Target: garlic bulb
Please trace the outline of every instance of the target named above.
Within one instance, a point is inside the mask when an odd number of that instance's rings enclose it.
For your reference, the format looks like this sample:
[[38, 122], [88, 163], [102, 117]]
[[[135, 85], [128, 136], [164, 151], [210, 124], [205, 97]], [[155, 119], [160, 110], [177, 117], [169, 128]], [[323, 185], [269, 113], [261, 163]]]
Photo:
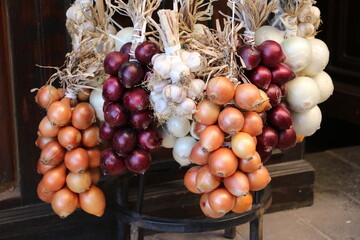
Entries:
[[162, 80], [157, 82], [153, 84], [152, 83], [151, 90], [152, 91], [156, 93], [162, 93], [164, 88], [168, 85], [169, 85], [169, 81], [165, 79]]
[[134, 28], [132, 27], [127, 27], [117, 32], [115, 40], [115, 47], [116, 51], [119, 51], [124, 44], [128, 42], [131, 42], [133, 31]]
[[163, 90], [162, 94], [165, 100], [166, 100], [169, 102], [178, 103], [182, 103], [185, 99], [187, 95], [185, 90], [182, 88], [176, 85], [167, 85]]
[[309, 5], [300, 10], [298, 17], [298, 19], [300, 22], [304, 22], [314, 24], [320, 19], [320, 11], [318, 7]]
[[172, 83], [176, 83], [185, 78], [189, 76], [190, 76], [190, 70], [188, 66], [182, 62], [180, 61], [176, 61], [172, 63], [170, 74], [170, 77], [172, 81]]
[[204, 93], [205, 87], [205, 82], [203, 80], [199, 79], [195, 79], [191, 81], [189, 88], [187, 91], [187, 96], [192, 99], [198, 99], [202, 97]]
[[157, 54], [153, 56], [152, 61], [154, 71], [158, 74], [164, 79], [169, 78], [171, 69], [172, 68], [171, 64], [169, 60], [166, 56], [165, 54]]
[[200, 53], [196, 52], [191, 52], [185, 60], [185, 63], [189, 68], [191, 72], [197, 72], [201, 70], [202, 62], [201, 56]]
[[190, 118], [192, 114], [195, 113], [196, 109], [196, 104], [193, 99], [187, 98], [183, 101], [183, 102], [176, 106], [175, 110], [175, 114], [179, 116], [190, 116]]
[[74, 21], [79, 24], [85, 21], [86, 18], [85, 17], [82, 11], [80, 4], [76, 3], [69, 7], [66, 13], [67, 20], [68, 19], [70, 19]]

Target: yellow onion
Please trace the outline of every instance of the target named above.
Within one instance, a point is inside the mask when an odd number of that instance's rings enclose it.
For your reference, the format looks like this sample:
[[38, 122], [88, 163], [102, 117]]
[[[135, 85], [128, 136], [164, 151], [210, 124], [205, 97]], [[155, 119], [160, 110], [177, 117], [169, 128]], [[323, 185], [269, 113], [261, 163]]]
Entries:
[[74, 212], [78, 206], [78, 195], [67, 188], [62, 188], [62, 189], [56, 192], [53, 197], [51, 204], [53, 211], [61, 218], [65, 218]]
[[69, 172], [66, 177], [66, 184], [68, 188], [72, 191], [76, 193], [80, 193], [85, 191], [89, 189], [91, 184], [91, 177], [90, 172], [86, 171], [81, 173]]
[[233, 209], [232, 207], [232, 211], [236, 213], [240, 213], [245, 212], [251, 210], [252, 206], [253, 198], [251, 194], [249, 194], [245, 196], [241, 196], [235, 197], [235, 203]]
[[261, 190], [266, 187], [271, 180], [271, 178], [268, 171], [267, 171], [266, 167], [262, 166], [261, 168], [250, 173], [247, 173], [248, 179], [249, 179], [250, 189], [252, 191], [257, 191]]
[[209, 204], [211, 208], [212, 209], [217, 213], [224, 215], [232, 209], [235, 203], [235, 198], [229, 191], [224, 188], [217, 188], [209, 194]]
[[79, 198], [80, 206], [84, 211], [90, 214], [100, 217], [102, 216], [105, 210], [106, 205], [105, 196], [101, 189], [93, 185], [91, 185], [90, 189], [84, 192], [79, 194]]
[[210, 79], [210, 80], [207, 85], [206, 92], [208, 99], [212, 102], [218, 105], [223, 105], [231, 101], [232, 100], [235, 93], [235, 89], [233, 83], [228, 78], [224, 77], [217, 77]]
[[58, 141], [52, 141], [47, 144], [44, 147], [41, 152], [39, 160], [40, 161], [44, 164], [47, 165], [57, 165], [61, 163], [64, 159], [65, 154], [66, 150], [62, 147]]
[[205, 215], [205, 216], [213, 218], [219, 218], [223, 216], [223, 215], [216, 212], [212, 209], [211, 208], [209, 202], [209, 193], [206, 193], [202, 195], [200, 199], [200, 207], [202, 211]]
[[187, 171], [184, 176], [184, 184], [187, 189], [191, 192], [196, 194], [200, 194], [201, 192], [197, 189], [196, 184], [196, 177], [198, 172], [201, 167], [202, 166], [195, 166], [187, 170]]
[[232, 195], [237, 196], [245, 196], [249, 194], [249, 188], [250, 190], [249, 182], [248, 178], [246, 174], [240, 171], [236, 171], [234, 174], [228, 177], [224, 178], [224, 185], [225, 187]]
[[247, 133], [243, 132], [240, 132], [231, 137], [231, 147], [236, 156], [243, 159], [251, 159], [255, 153], [256, 149], [256, 145], [254, 141], [252, 136]]
[[232, 175], [237, 170], [238, 166], [238, 159], [231, 149], [227, 148], [220, 148], [211, 153], [211, 154], [209, 158], [209, 166], [213, 174], [218, 176], [221, 177], [228, 177]]

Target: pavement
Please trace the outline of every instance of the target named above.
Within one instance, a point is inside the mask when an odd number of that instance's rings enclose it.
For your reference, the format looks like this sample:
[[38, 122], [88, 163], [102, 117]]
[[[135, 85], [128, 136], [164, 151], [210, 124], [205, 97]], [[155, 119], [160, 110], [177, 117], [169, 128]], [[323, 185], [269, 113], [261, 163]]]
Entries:
[[[263, 240], [360, 240], [360, 146], [350, 146], [352, 147], [339, 148], [307, 154], [305, 157], [313, 166], [315, 170], [314, 204], [308, 207], [265, 214], [263, 220]], [[223, 240], [228, 239], [223, 237], [223, 231], [213, 231], [215, 232], [197, 233], [159, 233], [152, 235], [146, 236], [144, 240]], [[249, 224], [244, 224], [237, 227], [235, 240], [245, 240], [249, 239]]]

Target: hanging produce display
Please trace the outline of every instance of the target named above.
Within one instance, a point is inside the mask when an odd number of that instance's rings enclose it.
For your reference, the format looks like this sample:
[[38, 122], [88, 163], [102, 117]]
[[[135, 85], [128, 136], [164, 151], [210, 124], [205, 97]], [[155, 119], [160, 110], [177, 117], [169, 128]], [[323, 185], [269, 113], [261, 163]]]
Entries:
[[[40, 200], [51, 203], [56, 214], [63, 218], [68, 216], [79, 207], [90, 214], [101, 216], [105, 209], [105, 198], [100, 188], [96, 187], [102, 175], [119, 175], [128, 171], [134, 174], [144, 174], [152, 165], [152, 151], [160, 147], [172, 149], [172, 157], [181, 167], [188, 166], [184, 178], [184, 186], [193, 194], [200, 194], [200, 208], [207, 217], [219, 218], [231, 211], [239, 214], [252, 208], [252, 192], [264, 189], [272, 179], [265, 165], [275, 149], [286, 150], [293, 147], [306, 136], [311, 136], [319, 129], [321, 122], [321, 111], [318, 105], [330, 97], [334, 89], [331, 78], [324, 70], [329, 60], [329, 51], [325, 43], [315, 37], [321, 22], [320, 13], [313, 0], [254, 0], [232, 1], [227, 2], [231, 14], [214, 20], [212, 1], [195, 0], [173, 1], [172, 9], [159, 9], [161, 0], [95, 1], [77, 0], [68, 8], [66, 25], [72, 40], [72, 51], [66, 55], [65, 63], [37, 93], [35, 100], [47, 113], [39, 124], [37, 145], [41, 150], [37, 171], [44, 176], [37, 189]], [[133, 26], [120, 26], [115, 17], [129, 17]], [[213, 20], [214, 28], [207, 27], [204, 22]]]

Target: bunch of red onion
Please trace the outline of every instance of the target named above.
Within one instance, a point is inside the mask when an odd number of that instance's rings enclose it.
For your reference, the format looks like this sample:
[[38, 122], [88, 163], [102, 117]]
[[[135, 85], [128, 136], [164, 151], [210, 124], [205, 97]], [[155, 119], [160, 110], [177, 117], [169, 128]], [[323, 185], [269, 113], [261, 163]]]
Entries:
[[149, 108], [149, 93], [142, 87], [147, 71], [146, 65], [149, 64], [153, 55], [159, 52], [158, 46], [148, 40], [136, 46], [134, 57], [130, 57], [131, 43], [124, 44], [120, 51], [115, 51], [108, 54], [104, 60], [104, 69], [106, 73], [112, 75], [103, 83], [103, 97], [105, 101], [103, 107], [105, 121], [100, 127], [100, 135], [101, 139], [109, 142], [111, 147], [103, 151], [101, 157], [101, 166], [104, 174], [111, 175], [115, 175], [123, 173], [127, 169], [135, 173], [142, 174], [150, 167], [151, 161], [151, 156], [150, 151], [160, 146], [162, 141], [162, 136], [154, 126], [153, 122], [154, 120], [153, 113]]

